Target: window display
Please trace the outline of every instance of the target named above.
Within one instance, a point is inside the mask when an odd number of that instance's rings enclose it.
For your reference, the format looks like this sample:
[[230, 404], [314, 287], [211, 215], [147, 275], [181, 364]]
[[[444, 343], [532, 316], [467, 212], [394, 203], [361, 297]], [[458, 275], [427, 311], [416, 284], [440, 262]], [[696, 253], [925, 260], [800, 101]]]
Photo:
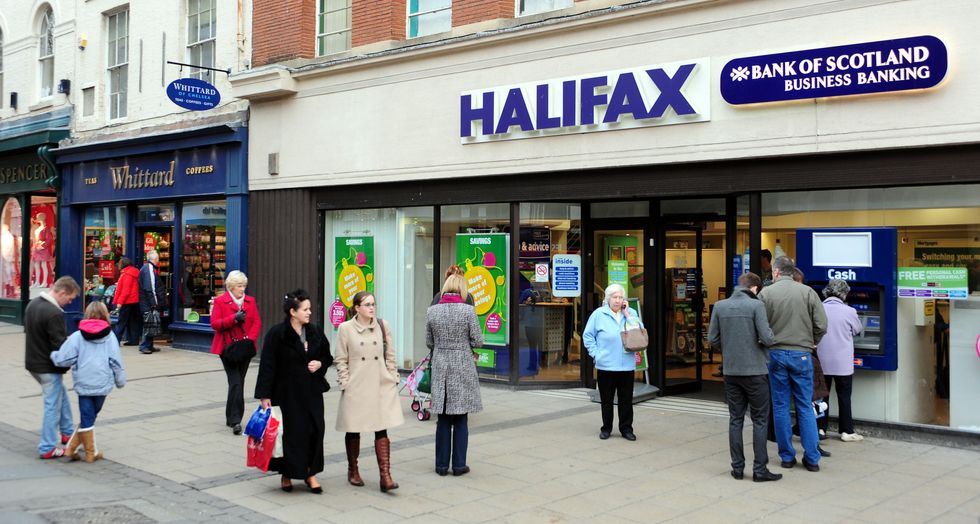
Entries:
[[51, 288], [55, 279], [55, 269], [56, 227], [56, 198], [43, 196], [31, 196], [31, 235], [30, 258], [30, 288]]
[[[210, 299], [224, 292], [224, 276], [226, 272], [226, 205], [224, 201], [187, 204], [183, 206], [183, 253], [181, 263], [181, 273], [180, 286], [178, 290], [182, 319], [191, 322], [200, 322], [202, 317], [210, 315]], [[161, 272], [163, 262], [161, 258]]]
[[123, 205], [118, 207], [96, 207], [86, 209], [84, 223], [84, 280], [83, 284], [85, 304], [93, 300], [104, 300], [108, 287], [114, 284], [118, 278], [117, 261], [125, 253], [126, 209]]
[[21, 249], [22, 243], [21, 235], [22, 229], [22, 213], [20, 204], [16, 198], [8, 198], [3, 207], [0, 217], [0, 298], [19, 299], [21, 295], [20, 272]]

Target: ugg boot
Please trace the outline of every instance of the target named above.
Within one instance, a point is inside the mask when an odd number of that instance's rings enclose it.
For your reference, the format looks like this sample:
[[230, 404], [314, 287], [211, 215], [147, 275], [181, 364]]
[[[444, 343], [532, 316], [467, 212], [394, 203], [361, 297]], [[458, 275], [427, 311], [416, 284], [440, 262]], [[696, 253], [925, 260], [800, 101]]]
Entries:
[[88, 463], [92, 463], [97, 460], [103, 458], [103, 454], [97, 450], [94, 432], [94, 429], [90, 429], [83, 432], [79, 432], [85, 452], [85, 461]]
[[78, 449], [82, 444], [80, 437], [79, 427], [77, 425], [65, 448], [65, 456], [69, 456], [72, 461], [80, 460], [80, 456], [78, 452]]
[[389, 438], [386, 437], [375, 440], [375, 448], [380, 475], [380, 491], [385, 492], [396, 489], [400, 486], [392, 480], [390, 470], [390, 442]]
[[349, 439], [345, 438], [346, 449], [348, 464], [348, 474], [347, 479], [350, 484], [356, 486], [364, 486], [364, 482], [359, 474], [358, 464], [360, 437]]

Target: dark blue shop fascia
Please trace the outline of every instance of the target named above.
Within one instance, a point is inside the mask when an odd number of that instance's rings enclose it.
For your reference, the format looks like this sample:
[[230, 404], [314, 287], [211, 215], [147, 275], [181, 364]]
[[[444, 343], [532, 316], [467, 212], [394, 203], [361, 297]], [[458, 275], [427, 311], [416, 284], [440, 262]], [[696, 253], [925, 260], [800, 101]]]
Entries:
[[[61, 274], [72, 276], [82, 284], [84, 277], [84, 230], [85, 210], [93, 206], [127, 206], [125, 255], [135, 261], [142, 244], [129, 239], [136, 239], [137, 206], [156, 203], [182, 204], [217, 199], [226, 201], [226, 271], [238, 269], [247, 273], [247, 226], [248, 222], [247, 181], [247, 127], [235, 125], [223, 125], [187, 131], [62, 148], [55, 151], [56, 161], [63, 174], [61, 210], [65, 230], [59, 235], [59, 248], [62, 254]], [[210, 349], [213, 332], [207, 322], [193, 323], [176, 320], [169, 324], [174, 347], [206, 351]], [[174, 219], [172, 274], [181, 274], [183, 243], [179, 212]], [[65, 309], [70, 328], [75, 327], [82, 317], [82, 300], [76, 300]], [[170, 318], [177, 319], [178, 300], [170, 300]], [[178, 297], [179, 278], [173, 278], [170, 292], [172, 297]]]

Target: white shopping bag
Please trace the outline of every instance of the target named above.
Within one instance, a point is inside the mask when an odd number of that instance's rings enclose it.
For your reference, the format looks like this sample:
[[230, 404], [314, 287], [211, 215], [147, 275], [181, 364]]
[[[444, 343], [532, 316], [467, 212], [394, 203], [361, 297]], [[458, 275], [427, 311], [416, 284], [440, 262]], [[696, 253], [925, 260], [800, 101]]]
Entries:
[[281, 412], [279, 406], [272, 406], [272, 416], [276, 418], [279, 422], [279, 430], [275, 440], [275, 444], [272, 456], [274, 458], [279, 458], [283, 457], [283, 447], [282, 442], [284, 431], [285, 431]]

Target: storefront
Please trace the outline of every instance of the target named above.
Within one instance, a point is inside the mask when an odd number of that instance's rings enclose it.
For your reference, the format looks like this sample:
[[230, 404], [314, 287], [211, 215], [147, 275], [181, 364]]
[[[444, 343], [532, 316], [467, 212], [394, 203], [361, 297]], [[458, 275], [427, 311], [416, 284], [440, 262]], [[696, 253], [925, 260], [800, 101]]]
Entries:
[[[358, 289], [375, 291], [380, 315], [391, 323], [401, 368], [410, 369], [429, 352], [424, 343], [425, 310], [450, 263], [464, 266], [487, 340], [477, 364], [484, 380], [529, 387], [593, 385], [594, 369], [581, 341], [582, 328], [610, 282], [622, 283], [651, 331], [651, 348], [639, 356], [637, 380], [651, 383], [667, 394], [721, 391], [718, 369], [722, 358], [706, 341], [712, 304], [728, 295], [742, 271], [765, 272], [762, 253], [802, 255], [796, 236], [804, 229], [885, 228], [895, 232], [893, 247], [875, 252], [893, 268], [952, 265], [971, 271], [980, 232], [980, 109], [970, 102], [980, 71], [965, 59], [965, 50], [980, 42], [968, 23], [949, 19], [946, 9], [915, 1], [868, 5], [854, 1], [816, 7], [761, 1], [735, 7], [705, 3], [680, 12], [656, 5], [603, 14], [603, 24], [560, 23], [468, 41], [452, 41], [437, 50], [408, 51], [395, 60], [368, 58], [356, 68], [343, 63], [297, 68], [287, 84], [260, 71], [231, 79], [237, 96], [252, 97], [251, 196], [257, 210], [274, 208], [285, 197], [316, 210], [318, 244], [288, 247], [292, 258], [316, 257], [321, 263], [301, 279], [316, 282], [319, 317], [328, 327]], [[864, 420], [979, 428], [980, 415], [956, 415], [980, 382], [973, 308], [974, 281], [963, 283], [964, 296], [934, 301], [928, 316], [922, 304], [880, 291], [877, 316], [862, 291], [852, 298], [862, 307], [869, 337], [885, 323], [895, 329], [893, 340], [874, 351], [892, 351], [896, 367], [860, 364], [855, 382], [855, 416]], [[933, 21], [929, 35], [888, 22], [912, 18]], [[324, 115], [306, 122], [302, 134], [282, 124], [285, 115]], [[288, 229], [265, 220], [251, 231], [267, 238], [288, 233]], [[832, 267], [813, 263], [807, 278], [817, 287]], [[271, 271], [273, 260], [252, 260]]]
[[58, 140], [67, 137], [71, 110], [60, 110], [46, 114], [0, 123], [0, 321], [21, 324], [27, 302], [50, 288], [56, 277], [58, 255], [57, 238], [59, 231], [57, 181], [48, 150], [57, 146]]
[[245, 235], [248, 221], [246, 166], [247, 130], [243, 127], [220, 126], [212, 128], [132, 140], [60, 148], [56, 155], [64, 178], [62, 212], [66, 226], [60, 241], [64, 273], [75, 277], [83, 286], [83, 297], [66, 311], [77, 322], [86, 304], [95, 300], [111, 302], [121, 257], [128, 257], [137, 268], [142, 266], [147, 252], [154, 250], [160, 254], [159, 274], [167, 292], [163, 320], [175, 348], [209, 350], [213, 333], [209, 324], [210, 299], [224, 292], [224, 274], [235, 269], [247, 271]]

